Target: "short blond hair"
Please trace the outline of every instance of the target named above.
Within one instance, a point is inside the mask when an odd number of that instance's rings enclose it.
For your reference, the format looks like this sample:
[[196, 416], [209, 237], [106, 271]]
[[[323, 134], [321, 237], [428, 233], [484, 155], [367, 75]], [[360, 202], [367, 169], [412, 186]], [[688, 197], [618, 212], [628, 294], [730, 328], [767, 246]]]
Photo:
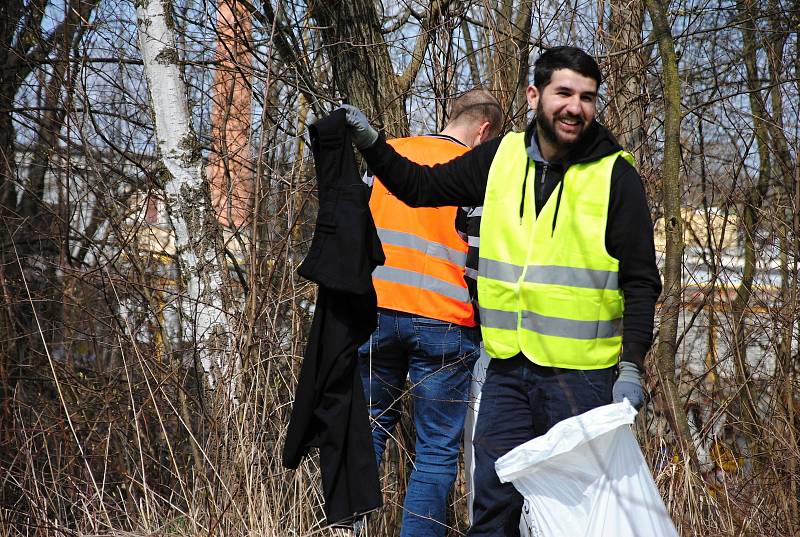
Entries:
[[490, 125], [490, 132], [492, 137], [500, 134], [503, 126], [503, 113], [500, 104], [493, 94], [487, 90], [482, 88], [474, 88], [464, 93], [455, 99], [451, 104], [450, 115], [448, 124], [457, 124], [465, 121], [476, 122], [488, 122]]

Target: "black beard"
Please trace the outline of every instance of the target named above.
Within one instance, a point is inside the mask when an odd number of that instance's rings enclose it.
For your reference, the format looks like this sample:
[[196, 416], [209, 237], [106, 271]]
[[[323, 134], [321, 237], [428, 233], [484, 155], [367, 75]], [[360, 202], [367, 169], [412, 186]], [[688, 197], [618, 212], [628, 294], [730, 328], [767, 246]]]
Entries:
[[546, 118], [540, 101], [537, 106], [536, 113], [536, 118], [537, 130], [540, 135], [545, 138], [547, 142], [558, 147], [560, 145], [555, 132], [554, 127]]
[[558, 148], [560, 154], [564, 154], [582, 138], [584, 133], [581, 133], [575, 141], [571, 142], [566, 142], [559, 140], [555, 131], [554, 125], [545, 115], [543, 110], [541, 100], [537, 105], [535, 120], [536, 120], [537, 128], [538, 133], [546, 139], [546, 141]]

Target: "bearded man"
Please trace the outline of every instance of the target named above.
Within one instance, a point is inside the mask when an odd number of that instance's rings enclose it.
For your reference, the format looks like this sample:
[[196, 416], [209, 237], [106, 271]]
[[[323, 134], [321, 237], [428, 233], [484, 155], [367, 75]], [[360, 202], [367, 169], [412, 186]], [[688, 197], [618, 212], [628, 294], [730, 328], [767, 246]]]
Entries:
[[469, 536], [517, 536], [523, 499], [510, 483], [500, 483], [494, 468], [495, 461], [513, 448], [548, 431], [555, 423], [599, 406], [628, 399], [637, 409], [645, 402], [641, 382], [644, 357], [652, 341], [654, 307], [662, 287], [655, 260], [652, 224], [643, 185], [632, 158], [596, 119], [598, 91], [603, 77], [594, 58], [576, 47], [558, 47], [545, 51], [535, 63], [534, 83], [527, 88], [527, 100], [535, 115], [525, 132], [513, 132], [479, 146], [452, 161], [431, 167], [417, 165], [398, 155], [370, 125], [359, 109], [345, 107], [353, 140], [370, 167], [392, 193], [410, 206], [483, 206], [480, 234], [478, 297], [482, 338], [490, 360], [482, 393], [474, 440], [475, 470], [474, 520]]

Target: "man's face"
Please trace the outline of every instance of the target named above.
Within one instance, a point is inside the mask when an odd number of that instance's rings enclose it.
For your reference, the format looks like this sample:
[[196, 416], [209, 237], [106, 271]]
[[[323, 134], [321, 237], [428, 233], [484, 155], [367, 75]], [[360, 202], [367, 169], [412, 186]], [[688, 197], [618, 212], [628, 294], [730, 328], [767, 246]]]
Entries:
[[527, 95], [529, 105], [536, 111], [538, 132], [545, 140], [540, 140], [540, 144], [550, 146], [561, 154], [579, 139], [590, 125], [596, 114], [597, 84], [594, 79], [582, 75], [570, 69], [560, 69], [552, 73], [550, 82], [541, 92], [534, 86], [528, 86]]

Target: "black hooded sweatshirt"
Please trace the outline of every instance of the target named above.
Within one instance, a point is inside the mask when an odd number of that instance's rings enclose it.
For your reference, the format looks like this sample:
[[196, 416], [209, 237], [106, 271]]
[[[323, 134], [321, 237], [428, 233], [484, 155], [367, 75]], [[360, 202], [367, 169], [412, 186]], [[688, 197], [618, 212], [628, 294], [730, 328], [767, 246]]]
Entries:
[[[661, 282], [656, 263], [652, 223], [643, 185], [638, 172], [624, 158], [618, 158], [613, 168], [611, 181], [609, 210], [605, 241], [608, 254], [619, 260], [620, 284], [625, 301], [623, 320], [623, 346], [621, 360], [636, 363], [642, 370], [644, 357], [652, 342], [655, 304], [661, 290]], [[392, 193], [410, 206], [479, 206], [483, 204], [490, 167], [502, 139], [498, 138], [484, 143], [450, 162], [431, 167], [418, 165], [400, 156], [381, 136], [372, 146], [361, 151], [370, 169]], [[561, 181], [569, 165], [594, 161], [623, 149], [605, 127], [594, 121], [563, 160], [545, 163], [539, 152], [535, 133], [535, 121], [528, 126], [525, 137], [529, 159], [536, 161], [535, 176], [526, 178], [523, 188], [534, 188], [537, 215]], [[522, 208], [508, 208], [522, 212]], [[557, 214], [552, 226], [557, 225]]]

